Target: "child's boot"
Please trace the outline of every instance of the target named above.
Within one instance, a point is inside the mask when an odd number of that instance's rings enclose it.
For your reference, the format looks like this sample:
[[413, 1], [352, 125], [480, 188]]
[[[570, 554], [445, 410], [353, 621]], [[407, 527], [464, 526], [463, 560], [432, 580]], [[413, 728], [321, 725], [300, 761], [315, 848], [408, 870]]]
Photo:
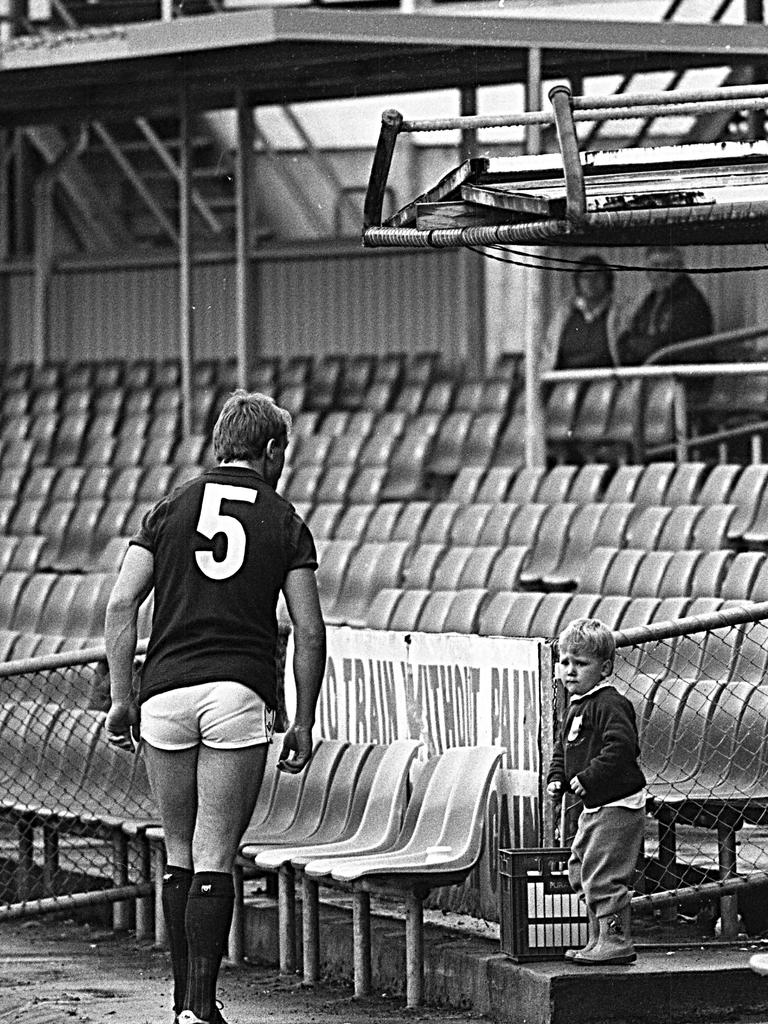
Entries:
[[587, 908], [588, 918], [588, 940], [584, 947], [580, 949], [569, 949], [564, 952], [564, 959], [571, 961], [579, 955], [591, 951], [598, 941], [599, 933], [598, 918], [590, 908]]
[[599, 930], [598, 940], [591, 950], [577, 952], [574, 956], [572, 962], [577, 964], [598, 966], [627, 964], [632, 963], [637, 959], [631, 936], [630, 922], [631, 910], [628, 904], [617, 913], [598, 918]]

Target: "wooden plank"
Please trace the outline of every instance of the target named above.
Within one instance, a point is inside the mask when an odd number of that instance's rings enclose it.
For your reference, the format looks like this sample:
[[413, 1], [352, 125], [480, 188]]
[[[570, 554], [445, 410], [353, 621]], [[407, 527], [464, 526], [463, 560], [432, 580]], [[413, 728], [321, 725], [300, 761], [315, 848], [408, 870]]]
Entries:
[[435, 203], [459, 198], [459, 190], [463, 183], [471, 180], [475, 180], [486, 172], [489, 161], [485, 158], [476, 158], [466, 161], [446, 174], [435, 186], [420, 195], [385, 222], [387, 227], [401, 227], [415, 224], [417, 216], [417, 207], [424, 204]]
[[441, 203], [421, 203], [417, 205], [416, 226], [419, 230], [431, 230], [441, 228], [469, 227], [507, 223], [512, 219], [507, 211], [497, 210], [490, 207], [481, 207], [476, 204], [461, 202], [445, 202]]

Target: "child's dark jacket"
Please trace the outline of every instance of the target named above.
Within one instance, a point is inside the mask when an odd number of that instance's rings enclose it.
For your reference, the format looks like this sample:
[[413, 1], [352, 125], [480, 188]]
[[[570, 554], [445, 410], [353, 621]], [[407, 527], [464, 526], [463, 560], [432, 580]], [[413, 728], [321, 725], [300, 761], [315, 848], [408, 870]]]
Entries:
[[638, 764], [639, 748], [635, 714], [632, 704], [612, 686], [602, 686], [576, 700], [571, 701], [556, 743], [547, 782], [559, 781], [566, 789], [570, 789], [570, 782], [577, 774], [586, 791], [583, 801], [586, 808], [595, 808], [635, 794], [645, 786], [645, 778]]

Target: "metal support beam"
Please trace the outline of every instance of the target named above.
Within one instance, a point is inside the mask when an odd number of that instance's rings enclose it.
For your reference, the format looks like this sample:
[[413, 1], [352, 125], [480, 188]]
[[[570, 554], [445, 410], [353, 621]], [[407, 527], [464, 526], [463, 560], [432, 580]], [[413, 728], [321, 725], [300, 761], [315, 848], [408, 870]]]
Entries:
[[[467, 294], [465, 306], [467, 313], [465, 329], [466, 345], [465, 357], [468, 373], [478, 378], [484, 376], [488, 363], [487, 344], [487, 317], [485, 259], [471, 250], [462, 249], [463, 275]], [[477, 92], [473, 87], [460, 90], [460, 116], [473, 116], [477, 114]], [[477, 132], [475, 128], [461, 129], [461, 161], [469, 159], [476, 152], [477, 140]]]
[[87, 129], [83, 127], [74, 146], [65, 145], [62, 154], [38, 175], [34, 187], [34, 289], [32, 356], [35, 366], [46, 363], [49, 345], [50, 303], [50, 289], [55, 259], [55, 231], [54, 188], [59, 177], [72, 166], [87, 145]]
[[181, 405], [182, 437], [189, 437], [192, 432], [192, 396], [191, 392], [193, 324], [192, 317], [192, 251], [191, 228], [191, 159], [189, 106], [186, 85], [182, 83], [179, 94], [180, 160], [179, 195], [179, 338], [181, 381]]
[[252, 201], [254, 130], [253, 110], [247, 102], [244, 90], [238, 90], [236, 96], [238, 140], [236, 179], [236, 348], [238, 384], [244, 388], [248, 387], [250, 376], [251, 349], [255, 348], [253, 330], [250, 249], [252, 233]]
[[101, 122], [95, 121], [92, 125], [93, 130], [99, 137], [108, 153], [127, 179], [147, 208], [151, 212], [166, 235], [174, 245], [178, 245], [179, 238], [174, 226], [160, 204], [155, 198], [137, 173], [112, 136]]
[[[143, 135], [155, 153], [172, 176], [180, 183], [181, 170], [167, 146], [144, 117], [137, 117], [135, 121], [135, 125]], [[192, 189], [192, 204], [211, 232], [215, 234], [221, 234], [223, 226], [196, 189]]]
[[[544, 333], [541, 313], [544, 299], [543, 274], [540, 270], [531, 270], [529, 274], [529, 297], [528, 314], [525, 325], [525, 398], [526, 418], [525, 441], [525, 460], [527, 466], [543, 466], [546, 462], [546, 430], [542, 390], [539, 375], [539, 361]], [[542, 50], [536, 47], [528, 49], [528, 61], [526, 95], [526, 110], [533, 111], [540, 110], [542, 105]], [[542, 152], [542, 125], [527, 125], [526, 130], [526, 151], [530, 156]]]
[[0, 130], [0, 261], [8, 261], [11, 255], [10, 232], [11, 223], [10, 210], [10, 165], [12, 152], [12, 132], [8, 130]]

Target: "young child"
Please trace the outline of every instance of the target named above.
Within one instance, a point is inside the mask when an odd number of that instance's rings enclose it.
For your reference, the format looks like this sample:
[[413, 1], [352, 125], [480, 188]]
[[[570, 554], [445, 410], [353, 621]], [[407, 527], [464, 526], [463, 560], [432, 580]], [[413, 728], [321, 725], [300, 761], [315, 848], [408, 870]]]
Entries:
[[589, 919], [589, 939], [583, 950], [568, 950], [565, 955], [571, 962], [583, 965], [629, 964], [637, 960], [630, 932], [630, 888], [643, 837], [646, 796], [644, 776], [638, 764], [639, 744], [633, 705], [610, 684], [616, 644], [609, 628], [599, 620], [583, 618], [572, 621], [559, 636], [559, 673], [570, 699], [547, 779], [547, 790], [551, 797], [561, 798], [567, 789], [581, 798], [583, 805], [568, 864], [570, 885], [586, 903]]

